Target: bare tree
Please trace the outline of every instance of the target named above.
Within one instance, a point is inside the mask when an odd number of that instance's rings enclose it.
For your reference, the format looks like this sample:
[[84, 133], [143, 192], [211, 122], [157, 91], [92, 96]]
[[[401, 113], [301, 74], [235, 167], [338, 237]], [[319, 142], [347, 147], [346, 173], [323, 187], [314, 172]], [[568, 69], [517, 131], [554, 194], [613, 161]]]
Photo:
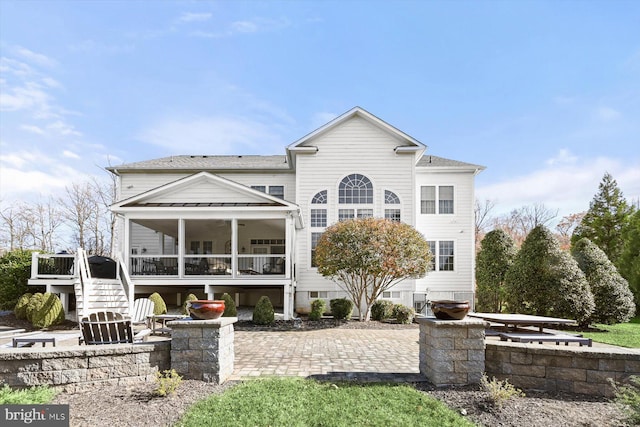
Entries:
[[99, 181], [95, 180], [91, 182], [75, 183], [66, 188], [66, 197], [60, 199], [64, 214], [73, 233], [74, 244], [90, 253], [104, 255], [109, 254], [111, 244], [110, 235], [110, 227], [114, 227], [107, 203], [110, 193]]
[[482, 202], [476, 198], [474, 207], [475, 225], [475, 230], [476, 236], [486, 233], [486, 229], [489, 224], [490, 220], [490, 213], [496, 205], [495, 201], [487, 199]]
[[24, 213], [27, 217], [25, 219], [29, 225], [30, 233], [32, 241], [32, 247], [40, 250], [44, 252], [53, 252], [58, 241], [57, 231], [63, 224], [63, 218], [59, 208], [56, 205], [54, 199], [50, 198], [45, 202], [39, 201], [30, 206]]
[[508, 215], [504, 215], [494, 220], [494, 228], [498, 228], [503, 230], [509, 234], [514, 240], [519, 247], [531, 230], [540, 225], [547, 225], [557, 216], [558, 210], [554, 211], [550, 210], [541, 203], [537, 203], [532, 205], [526, 205], [518, 209], [512, 210]]
[[0, 220], [2, 224], [0, 228], [0, 243], [11, 251], [17, 249], [26, 249], [29, 247], [27, 242], [29, 233], [28, 224], [24, 219], [23, 213], [26, 209], [26, 205], [22, 203], [15, 203], [0, 211]]
[[583, 217], [585, 216], [586, 212], [581, 212], [579, 213], [571, 214], [563, 217], [560, 222], [556, 226], [558, 239], [563, 250], [568, 250], [571, 245], [571, 237], [575, 229], [581, 222]]
[[110, 211], [110, 206], [116, 201], [117, 193], [117, 178], [114, 174], [108, 173], [108, 180], [100, 181], [95, 177], [91, 183], [100, 204], [100, 207], [103, 213], [102, 220], [105, 228], [104, 232], [108, 237], [108, 244], [104, 241], [102, 249], [102, 254], [112, 253], [115, 247], [116, 231], [116, 217], [114, 213]]

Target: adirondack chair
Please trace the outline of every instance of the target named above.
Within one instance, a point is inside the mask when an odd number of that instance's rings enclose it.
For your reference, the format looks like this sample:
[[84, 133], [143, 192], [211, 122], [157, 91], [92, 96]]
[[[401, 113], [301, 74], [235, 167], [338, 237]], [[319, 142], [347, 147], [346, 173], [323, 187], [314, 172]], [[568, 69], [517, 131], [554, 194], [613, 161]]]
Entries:
[[151, 333], [151, 329], [146, 329], [134, 334], [130, 320], [123, 317], [120, 313], [108, 312], [97, 312], [91, 314], [81, 320], [81, 331], [83, 336], [80, 341], [88, 345], [129, 343], [140, 342]]
[[147, 298], [139, 298], [134, 301], [133, 308], [131, 314], [131, 321], [133, 325], [145, 324], [148, 328], [149, 324], [148, 316], [152, 316], [154, 313], [154, 302]]

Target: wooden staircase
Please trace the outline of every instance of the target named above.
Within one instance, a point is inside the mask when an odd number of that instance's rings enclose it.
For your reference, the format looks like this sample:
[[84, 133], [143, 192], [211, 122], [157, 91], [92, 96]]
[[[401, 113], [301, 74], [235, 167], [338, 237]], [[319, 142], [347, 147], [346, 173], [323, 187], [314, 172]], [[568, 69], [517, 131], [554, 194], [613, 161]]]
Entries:
[[[116, 279], [92, 278], [86, 251], [78, 249], [77, 259], [79, 267], [79, 279], [74, 283], [74, 287], [76, 299], [76, 311], [78, 320], [89, 315], [91, 313], [101, 311], [108, 311], [120, 313], [127, 316], [130, 314], [130, 294], [132, 297], [133, 287], [129, 277], [119, 259], [118, 262], [118, 274]], [[125, 287], [122, 278], [130, 285]]]

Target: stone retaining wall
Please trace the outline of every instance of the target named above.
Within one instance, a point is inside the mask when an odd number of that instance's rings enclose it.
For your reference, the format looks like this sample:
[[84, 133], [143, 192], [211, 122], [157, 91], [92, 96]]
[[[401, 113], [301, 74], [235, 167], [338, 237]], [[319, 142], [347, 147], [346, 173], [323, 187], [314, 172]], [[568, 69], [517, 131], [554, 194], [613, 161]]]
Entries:
[[438, 386], [475, 384], [480, 382], [485, 366], [485, 347], [484, 332], [486, 322], [481, 320], [468, 317], [463, 320], [441, 320], [431, 317], [415, 319], [420, 325], [419, 348], [419, 365], [420, 373], [426, 376], [429, 381]]
[[64, 386], [69, 390], [96, 383], [126, 384], [130, 382], [155, 380], [155, 372], [170, 369], [170, 341], [159, 341], [148, 343], [66, 347], [24, 348], [0, 350], [0, 382], [15, 387], [42, 385]]
[[535, 343], [527, 344], [497, 341], [487, 341], [486, 346], [485, 368], [488, 376], [507, 380], [518, 388], [559, 392], [559, 391], [602, 396], [613, 396], [613, 391], [608, 379], [611, 378], [617, 382], [624, 382], [632, 375], [640, 375], [640, 349], [628, 349], [612, 347], [545, 346]]
[[237, 317], [222, 317], [214, 320], [176, 320], [167, 323], [171, 328], [171, 368], [175, 370], [185, 378], [217, 383], [222, 384], [232, 375], [234, 368], [234, 331], [233, 324], [237, 321]]

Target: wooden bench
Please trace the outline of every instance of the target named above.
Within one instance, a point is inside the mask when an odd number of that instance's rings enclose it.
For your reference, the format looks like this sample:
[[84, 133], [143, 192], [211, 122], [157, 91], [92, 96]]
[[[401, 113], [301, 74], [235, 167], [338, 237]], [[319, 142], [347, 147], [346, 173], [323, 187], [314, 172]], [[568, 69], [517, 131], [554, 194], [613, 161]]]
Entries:
[[115, 344], [140, 342], [148, 336], [151, 331], [150, 329], [146, 329], [134, 334], [130, 319], [125, 319], [120, 313], [104, 312], [93, 313], [88, 317], [82, 319], [80, 323], [82, 334], [80, 341], [88, 345]]
[[563, 334], [547, 334], [525, 333], [501, 333], [499, 334], [501, 341], [505, 341], [510, 340], [514, 342], [528, 343], [537, 342], [541, 344], [544, 342], [555, 342], [558, 346], [562, 341], [566, 346], [571, 342], [579, 343], [580, 346], [586, 345], [590, 347], [592, 346], [592, 339], [578, 336]]
[[12, 339], [12, 343], [13, 347], [21, 347], [32, 346], [36, 343], [42, 343], [42, 347], [45, 347], [46, 343], [52, 343], [55, 348], [56, 344], [56, 337], [19, 337]]

